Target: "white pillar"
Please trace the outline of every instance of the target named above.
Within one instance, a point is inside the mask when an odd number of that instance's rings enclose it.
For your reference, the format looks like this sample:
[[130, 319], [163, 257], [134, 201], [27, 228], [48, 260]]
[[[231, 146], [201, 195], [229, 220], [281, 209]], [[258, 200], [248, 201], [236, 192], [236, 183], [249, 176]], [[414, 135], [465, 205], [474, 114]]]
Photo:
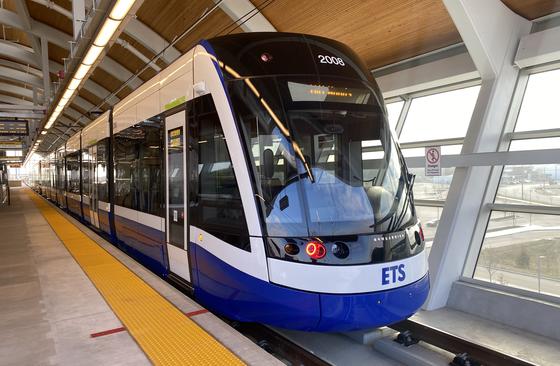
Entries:
[[275, 32], [276, 30], [274, 26], [269, 22], [261, 12], [259, 12], [250, 0], [225, 0], [221, 2], [220, 7], [231, 19], [240, 24], [240, 28], [247, 32]]
[[[492, 152], [497, 150], [518, 76], [518, 69], [512, 65], [520, 38], [530, 32], [531, 22], [515, 14], [499, 0], [443, 0], [482, 78], [481, 88], [464, 142], [462, 153]], [[428, 310], [445, 307], [453, 282], [459, 279], [462, 274], [479, 214], [484, 205], [485, 191], [492, 167], [471, 167], [469, 168], [456, 168], [431, 251], [429, 260], [431, 281], [431, 291], [425, 306]]]

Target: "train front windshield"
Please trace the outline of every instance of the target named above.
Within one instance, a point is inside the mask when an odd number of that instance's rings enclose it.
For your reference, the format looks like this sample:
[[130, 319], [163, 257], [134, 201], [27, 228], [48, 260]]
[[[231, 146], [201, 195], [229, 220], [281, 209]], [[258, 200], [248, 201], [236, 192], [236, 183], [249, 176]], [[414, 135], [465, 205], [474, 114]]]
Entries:
[[236, 116], [241, 128], [250, 157], [257, 189], [256, 193], [269, 237], [315, 236], [335, 236], [392, 232], [416, 222], [410, 200], [408, 176], [384, 113], [369, 85], [359, 80], [331, 78], [327, 80], [310, 77], [268, 77], [233, 80], [229, 82], [229, 90]]

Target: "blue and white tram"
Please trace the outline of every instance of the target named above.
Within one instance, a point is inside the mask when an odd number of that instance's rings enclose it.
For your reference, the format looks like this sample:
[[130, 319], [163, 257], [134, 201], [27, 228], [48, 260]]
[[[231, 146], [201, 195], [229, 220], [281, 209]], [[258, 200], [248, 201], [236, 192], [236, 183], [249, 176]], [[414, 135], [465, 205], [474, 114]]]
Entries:
[[120, 247], [158, 273], [191, 287], [196, 300], [215, 312], [240, 321], [260, 322], [285, 328], [315, 331], [343, 331], [386, 325], [407, 318], [419, 309], [428, 295], [429, 283], [423, 234], [412, 202], [412, 179], [387, 121], [382, 96], [372, 77], [355, 54], [343, 44], [319, 37], [284, 33], [249, 33], [218, 37], [199, 44], [69, 140], [64, 148], [55, 152], [55, 182], [56, 201], [94, 227], [110, 235]]

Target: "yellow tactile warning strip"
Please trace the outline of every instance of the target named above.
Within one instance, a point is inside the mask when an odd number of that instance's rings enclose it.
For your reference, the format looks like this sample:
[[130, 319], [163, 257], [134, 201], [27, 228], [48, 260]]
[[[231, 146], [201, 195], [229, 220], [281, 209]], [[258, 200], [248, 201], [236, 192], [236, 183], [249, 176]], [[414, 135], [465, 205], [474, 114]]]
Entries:
[[87, 236], [49, 204], [28, 189], [29, 194], [44, 217], [78, 263], [105, 299], [114, 312], [152, 362], [157, 365], [243, 365], [242, 361], [234, 354], [182, 313], [121, 263]]

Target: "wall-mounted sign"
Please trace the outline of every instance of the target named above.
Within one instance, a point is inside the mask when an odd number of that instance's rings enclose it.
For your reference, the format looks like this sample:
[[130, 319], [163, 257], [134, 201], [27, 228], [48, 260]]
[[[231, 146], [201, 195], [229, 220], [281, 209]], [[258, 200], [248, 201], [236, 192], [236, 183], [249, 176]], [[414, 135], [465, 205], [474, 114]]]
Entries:
[[441, 146], [431, 146], [425, 148], [425, 176], [441, 176]]
[[23, 149], [23, 143], [20, 141], [0, 141], [0, 149], [14, 150], [18, 150]]
[[29, 133], [28, 124], [28, 120], [0, 120], [0, 136], [27, 136]]

